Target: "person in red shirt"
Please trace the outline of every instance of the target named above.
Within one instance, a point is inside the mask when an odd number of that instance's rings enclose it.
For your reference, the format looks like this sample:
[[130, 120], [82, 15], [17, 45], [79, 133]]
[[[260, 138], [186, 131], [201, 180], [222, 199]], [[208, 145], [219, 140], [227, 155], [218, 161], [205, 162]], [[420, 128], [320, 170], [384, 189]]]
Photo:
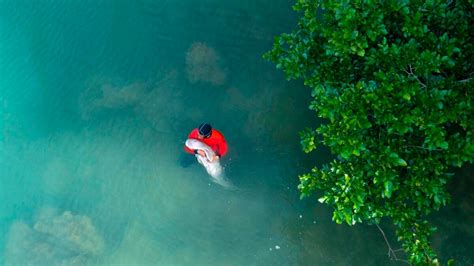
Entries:
[[[203, 142], [211, 148], [216, 154], [213, 160], [217, 160], [223, 156], [227, 153], [227, 143], [222, 133], [215, 129], [213, 129], [211, 125], [207, 123], [202, 123], [199, 127], [192, 130], [188, 136], [188, 139], [196, 139]], [[192, 154], [196, 154], [198, 153], [205, 156], [204, 151], [200, 150], [192, 150], [185, 146], [184, 145], [184, 150], [188, 153]], [[185, 167], [189, 165], [190, 163], [188, 159], [184, 159], [185, 161], [182, 160], [182, 165]]]

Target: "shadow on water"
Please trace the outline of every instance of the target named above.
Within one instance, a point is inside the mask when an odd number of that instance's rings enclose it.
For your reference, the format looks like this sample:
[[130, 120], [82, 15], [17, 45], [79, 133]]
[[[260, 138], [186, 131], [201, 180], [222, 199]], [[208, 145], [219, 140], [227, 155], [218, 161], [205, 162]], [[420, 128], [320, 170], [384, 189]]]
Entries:
[[443, 208], [438, 212], [433, 214], [430, 219], [437, 228], [437, 232], [433, 238], [433, 245], [436, 251], [439, 252], [439, 256], [445, 260], [454, 259], [457, 265], [468, 265], [473, 263], [474, 259], [472, 255], [474, 249], [474, 181], [473, 177], [474, 169], [473, 164], [464, 166], [460, 169], [455, 169], [453, 178], [447, 190], [451, 193], [451, 203], [447, 206]]

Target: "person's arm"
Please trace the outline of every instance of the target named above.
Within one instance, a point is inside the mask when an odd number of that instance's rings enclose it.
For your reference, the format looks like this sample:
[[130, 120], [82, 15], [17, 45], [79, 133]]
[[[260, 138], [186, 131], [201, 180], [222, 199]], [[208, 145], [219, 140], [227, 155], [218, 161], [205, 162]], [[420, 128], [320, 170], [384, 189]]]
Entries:
[[[195, 130], [192, 130], [188, 136], [188, 139], [197, 139], [197, 129], [193, 129]], [[195, 154], [195, 150], [193, 150], [189, 148], [185, 145], [184, 144], [184, 148], [185, 152], [192, 154]]]
[[219, 138], [218, 149], [217, 155], [220, 157], [224, 156], [227, 152], [228, 148], [227, 147], [227, 143], [225, 139], [222, 134], [219, 134]]
[[189, 148], [185, 145], [184, 144], [184, 148], [185, 152], [192, 154], [195, 154], [194, 150], [193, 150]]

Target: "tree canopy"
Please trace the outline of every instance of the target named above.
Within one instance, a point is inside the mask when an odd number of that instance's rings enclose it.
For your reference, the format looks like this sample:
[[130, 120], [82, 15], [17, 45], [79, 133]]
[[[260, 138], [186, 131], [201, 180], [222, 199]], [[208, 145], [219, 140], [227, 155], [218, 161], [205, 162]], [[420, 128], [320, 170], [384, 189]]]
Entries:
[[263, 55], [286, 73], [287, 79], [302, 79], [311, 90], [312, 99], [310, 106], [324, 122], [316, 128], [309, 128], [300, 133], [304, 152], [312, 152], [320, 143], [328, 147], [338, 157], [327, 165], [313, 168], [311, 172], [300, 176], [300, 190], [303, 197], [318, 191], [323, 194], [318, 200], [333, 207], [333, 220], [338, 223], [345, 222], [350, 225], [365, 222], [378, 225], [383, 217], [391, 218], [397, 229], [396, 234], [412, 264], [437, 264], [437, 256], [428, 241], [435, 228], [426, 221], [426, 215], [448, 203], [451, 198], [445, 187], [452, 177], [452, 168], [474, 160], [474, 116], [473, 89], [474, 35], [472, 31], [474, 0], [453, 1], [427, 0], [420, 1], [398, 0], [375, 1], [371, 0], [332, 1], [328, 0], [297, 0], [294, 9], [299, 15], [298, 23], [292, 31], [276, 37], [272, 50]]

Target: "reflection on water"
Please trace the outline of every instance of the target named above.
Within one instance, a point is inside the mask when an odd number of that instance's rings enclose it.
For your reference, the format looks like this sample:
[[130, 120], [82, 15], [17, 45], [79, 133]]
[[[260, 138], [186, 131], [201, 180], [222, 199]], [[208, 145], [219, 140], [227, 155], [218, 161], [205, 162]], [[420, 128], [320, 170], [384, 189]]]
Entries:
[[[274, 35], [287, 30], [294, 23], [289, 2], [283, 1], [222, 1], [180, 2], [143, 0], [136, 3], [121, 1], [106, 1], [95, 4], [76, 2], [26, 3], [15, 1], [0, 1], [0, 81], [1, 127], [0, 158], [0, 264], [89, 265], [143, 264], [156, 265], [389, 265], [385, 243], [375, 228], [362, 225], [352, 228], [332, 223], [330, 210], [313, 199], [299, 200], [296, 177], [314, 165], [326, 162], [330, 156], [322, 152], [311, 157], [301, 153], [297, 132], [310, 123], [317, 124], [308, 108], [309, 91], [298, 83], [287, 83], [272, 65], [261, 60], [261, 54], [269, 48]], [[229, 143], [229, 154], [221, 160], [227, 177], [237, 189], [227, 190], [215, 184], [198, 163], [183, 169], [178, 162], [187, 133], [203, 121], [210, 122], [225, 135]], [[441, 232], [434, 243], [442, 252], [443, 258], [458, 257], [464, 262], [472, 261], [472, 228], [450, 213], [434, 217]], [[472, 209], [472, 200], [463, 198], [453, 206], [461, 217], [473, 218], [465, 211]], [[456, 248], [455, 241], [463, 242], [465, 249]]]

